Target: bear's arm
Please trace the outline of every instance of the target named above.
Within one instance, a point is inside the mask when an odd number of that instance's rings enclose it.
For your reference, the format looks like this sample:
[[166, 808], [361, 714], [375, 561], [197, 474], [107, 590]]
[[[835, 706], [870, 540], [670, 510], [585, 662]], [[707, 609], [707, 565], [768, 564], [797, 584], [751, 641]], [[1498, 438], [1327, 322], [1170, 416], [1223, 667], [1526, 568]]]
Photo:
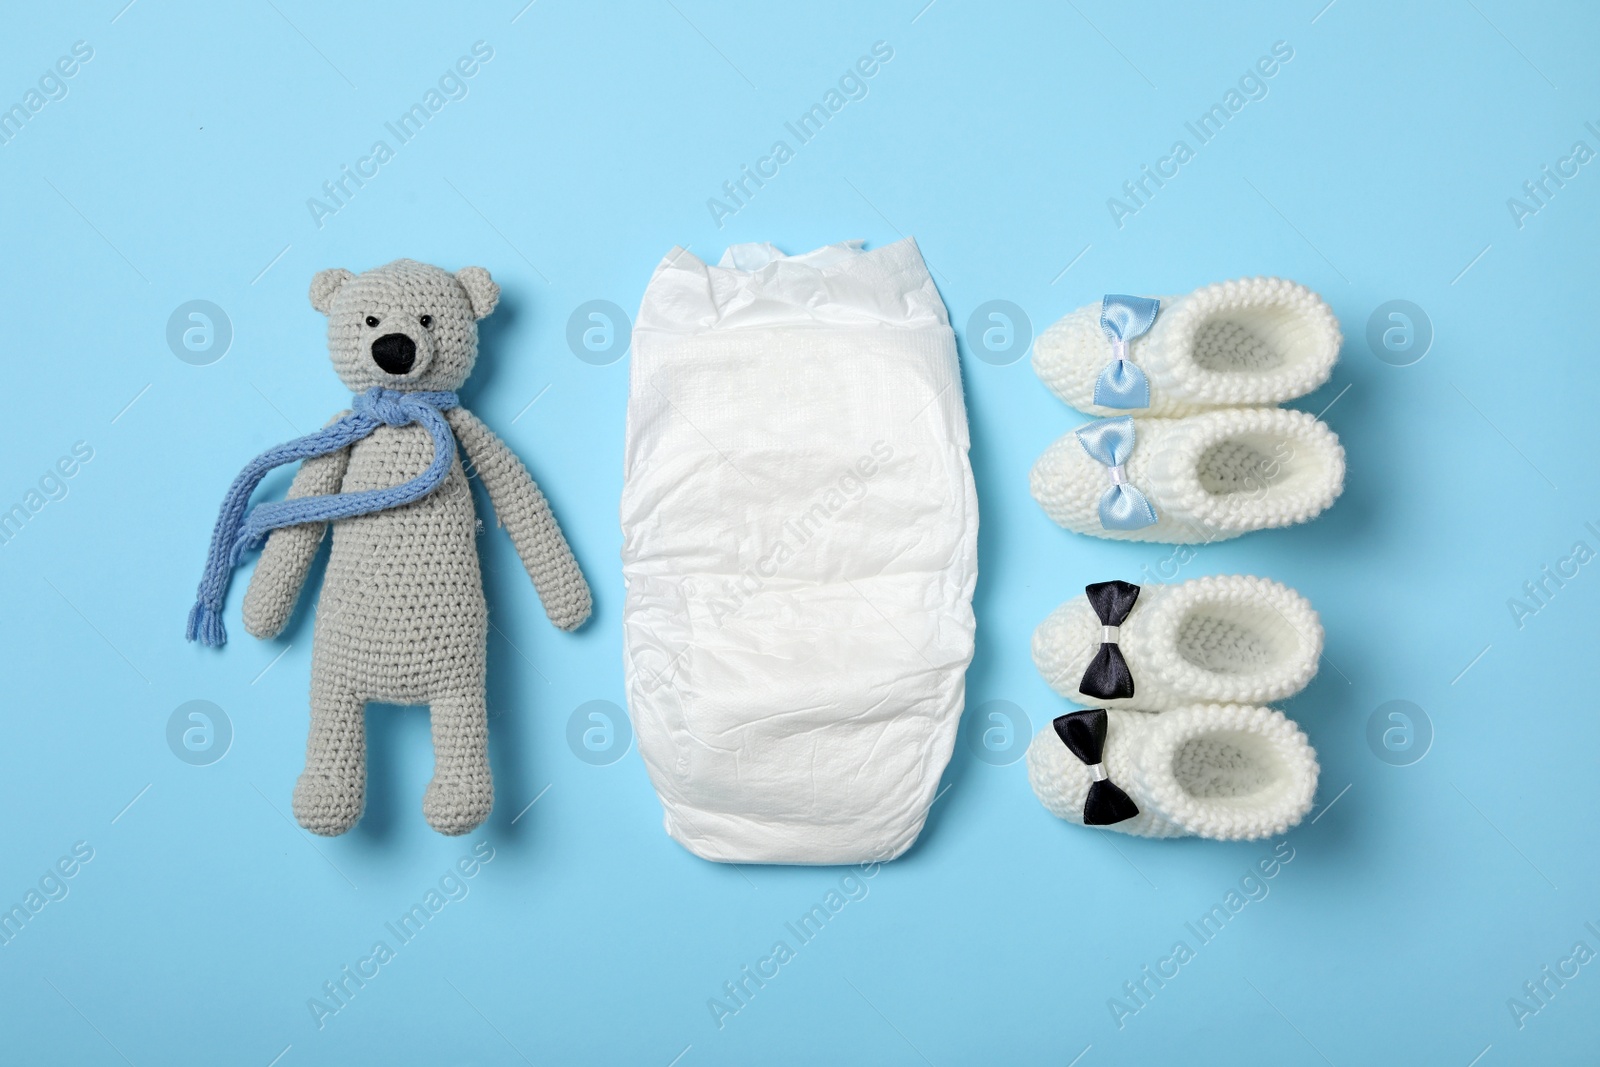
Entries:
[[478, 418], [464, 408], [458, 406], [444, 413], [487, 492], [499, 523], [507, 530], [551, 621], [562, 630], [574, 630], [590, 617], [592, 605], [590, 590], [578, 564], [542, 492], [516, 454]]
[[[282, 631], [292, 614], [314, 557], [327, 528], [327, 523], [307, 523], [278, 529], [270, 533], [252, 575], [243, 603], [242, 613], [246, 631], [258, 638], [273, 638]], [[346, 449], [302, 462], [287, 494], [289, 499], [340, 492], [349, 463], [350, 449]], [[350, 413], [342, 412], [334, 421]]]

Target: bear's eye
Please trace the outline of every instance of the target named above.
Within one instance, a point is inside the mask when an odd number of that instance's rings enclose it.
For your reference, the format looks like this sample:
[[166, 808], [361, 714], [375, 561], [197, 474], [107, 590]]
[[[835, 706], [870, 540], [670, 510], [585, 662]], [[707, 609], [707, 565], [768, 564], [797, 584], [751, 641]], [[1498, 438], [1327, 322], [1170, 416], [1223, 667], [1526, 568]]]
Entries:
[[431, 315], [423, 314], [419, 319], [420, 325], [425, 328], [431, 327], [432, 322], [433, 320]]
[[365, 317], [365, 322], [368, 327], [377, 327], [379, 324], [379, 319], [374, 316], [369, 315]]

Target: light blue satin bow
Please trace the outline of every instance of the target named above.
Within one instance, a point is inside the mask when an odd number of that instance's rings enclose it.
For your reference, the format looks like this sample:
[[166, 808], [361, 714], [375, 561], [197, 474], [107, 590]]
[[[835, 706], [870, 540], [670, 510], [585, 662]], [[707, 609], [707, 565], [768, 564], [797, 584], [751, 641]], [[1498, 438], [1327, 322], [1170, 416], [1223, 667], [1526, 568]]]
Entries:
[[1104, 368], [1096, 383], [1093, 398], [1097, 406], [1125, 409], [1145, 408], [1149, 406], [1149, 388], [1147, 378], [1140, 368], [1128, 361], [1128, 343], [1149, 331], [1161, 306], [1159, 300], [1114, 294], [1103, 297], [1100, 326], [1113, 348], [1113, 361]]
[[1127, 415], [1097, 420], [1079, 427], [1075, 433], [1085, 451], [1092, 459], [1108, 468], [1111, 483], [1097, 504], [1102, 528], [1113, 530], [1137, 530], [1156, 523], [1157, 517], [1152, 505], [1141, 491], [1127, 482], [1125, 466], [1135, 445], [1135, 431], [1133, 419]]

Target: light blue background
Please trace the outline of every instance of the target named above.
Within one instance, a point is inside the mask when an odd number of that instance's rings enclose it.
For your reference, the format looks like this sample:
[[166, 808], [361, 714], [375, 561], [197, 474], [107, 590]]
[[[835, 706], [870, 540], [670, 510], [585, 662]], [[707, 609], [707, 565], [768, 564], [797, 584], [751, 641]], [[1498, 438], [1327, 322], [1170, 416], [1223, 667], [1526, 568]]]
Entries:
[[[775, 7], [660, 0], [600, 9], [563, 0], [344, 8], [295, 0], [236, 4], [103, 1], [11, 9], [0, 45], [0, 105], [11, 103], [80, 39], [95, 55], [0, 153], [7, 401], [0, 425], [0, 505], [10, 507], [78, 440], [94, 455], [0, 552], [5, 676], [0, 903], [15, 903], [79, 840], [95, 855], [0, 953], [0, 1061], [26, 1064], [709, 1063], [1593, 1063], [1600, 964], [1585, 966], [1519, 1029], [1507, 1002], [1600, 926], [1595, 640], [1600, 563], [1587, 564], [1519, 628], [1507, 602], [1584, 542], [1600, 550], [1593, 303], [1600, 163], [1589, 163], [1519, 229], [1506, 202], [1600, 125], [1596, 13], [1578, 2], [1529, 8], [1503, 0], [1012, 6], [949, 0]], [[963, 734], [925, 834], [719, 1031], [706, 1005], [845, 872], [711, 866], [669, 841], [636, 750], [603, 767], [577, 759], [566, 738], [574, 708], [622, 698], [618, 510], [627, 359], [596, 367], [568, 348], [567, 318], [590, 299], [635, 309], [654, 263], [675, 242], [713, 259], [731, 241], [770, 240], [793, 252], [854, 236], [878, 243], [917, 236], [960, 332], [982, 521], [978, 643]], [[1346, 495], [1316, 524], [1202, 548], [1176, 575], [1257, 572], [1302, 590], [1329, 631], [1324, 670], [1286, 709], [1307, 729], [1323, 764], [1316, 816], [1286, 837], [1294, 860], [1120, 1030], [1108, 1005], [1275, 845], [1143, 841], [1059, 824], [1034, 801], [1022, 762], [983, 762], [969, 743], [987, 701], [1014, 702], [1037, 729], [1063, 709], [1030, 665], [1031, 628], [1086, 581], [1154, 575], [1169, 549], [1077, 538], [1051, 525], [1026, 493], [1032, 459], [1078, 420], [1019, 362], [976, 359], [967, 320], [990, 299], [1019, 304], [1037, 329], [1107, 291], [1166, 293], [1256, 272], [1291, 277], [1326, 295], [1347, 333], [1333, 381], [1297, 406], [1325, 413], [1350, 455]], [[451, 267], [485, 264], [506, 291], [465, 398], [534, 468], [596, 588], [597, 617], [576, 637], [548, 626], [503, 534], [482, 539], [490, 602], [495, 816], [467, 840], [433, 835], [418, 810], [431, 759], [422, 709], [372, 711], [369, 813], [344, 839], [312, 839], [287, 817], [306, 732], [309, 616], [268, 644], [243, 635], [237, 582], [221, 653], [180, 640], [217, 503], [246, 459], [344, 406], [305, 289], [317, 268], [363, 269], [403, 255]], [[895, 51], [868, 87], [720, 230], [705, 205], [879, 40]], [[319, 229], [305, 205], [479, 39], [495, 54], [440, 113]], [[480, 840], [496, 858], [319, 1031], [307, 1005]], [[1105, 202], [1159, 157], [1278, 40], [1294, 58], [1121, 229]], [[234, 732], [224, 759], [199, 768], [176, 759], [164, 732], [175, 707], [198, 698], [223, 707]], [[205, 367], [178, 360], [164, 338], [172, 310], [194, 298], [219, 304], [234, 330], [226, 357]], [[1420, 363], [1389, 366], [1365, 342], [1368, 316], [1392, 298], [1423, 307], [1436, 335]], [[1419, 762], [1391, 766], [1368, 744], [1368, 719], [1391, 699], [1420, 706], [1435, 736]]]

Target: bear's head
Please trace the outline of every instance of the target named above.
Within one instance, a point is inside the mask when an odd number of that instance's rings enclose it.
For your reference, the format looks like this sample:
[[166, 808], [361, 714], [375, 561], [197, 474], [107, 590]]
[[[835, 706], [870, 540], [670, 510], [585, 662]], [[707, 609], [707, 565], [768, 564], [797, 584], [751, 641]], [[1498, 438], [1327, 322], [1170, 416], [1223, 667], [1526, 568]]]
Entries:
[[475, 363], [478, 343], [477, 322], [495, 309], [500, 289], [482, 267], [466, 267], [453, 274], [433, 266], [402, 259], [357, 275], [338, 267], [316, 273], [309, 290], [312, 306], [328, 316], [330, 357], [337, 375], [355, 393], [377, 386], [407, 392], [430, 390], [453, 391], [465, 383]]

